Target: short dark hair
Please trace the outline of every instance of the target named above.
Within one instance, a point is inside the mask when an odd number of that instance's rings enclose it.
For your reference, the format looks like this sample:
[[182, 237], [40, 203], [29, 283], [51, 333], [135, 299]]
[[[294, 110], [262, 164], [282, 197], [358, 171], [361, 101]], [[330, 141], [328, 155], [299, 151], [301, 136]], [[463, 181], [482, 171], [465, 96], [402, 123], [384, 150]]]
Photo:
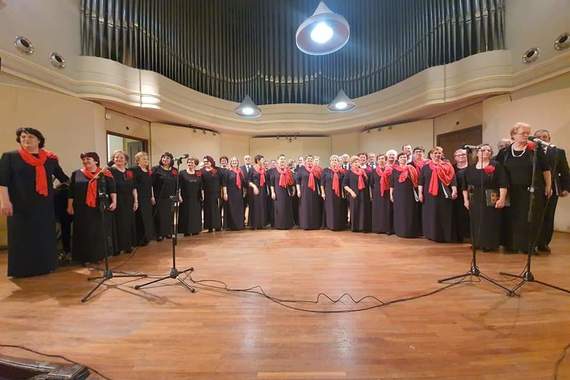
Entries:
[[259, 162], [263, 157], [264, 159], [264, 156], [260, 154], [257, 154], [254, 158], [254, 162], [256, 163], [260, 163]]
[[195, 157], [189, 157], [187, 160], [187, 164], [189, 161], [193, 161], [196, 166], [199, 165], [199, 160]]
[[98, 167], [100, 164], [100, 159], [99, 155], [95, 152], [84, 152], [80, 154], [80, 159], [82, 160], [86, 158], [91, 158], [95, 161]]
[[229, 158], [226, 156], [221, 156], [219, 159], [220, 164], [221, 163], [223, 159], [224, 160], [225, 158], [226, 162], [229, 162]]
[[398, 153], [397, 158], [397, 162], [401, 156], [406, 156], [407, 158], [407, 154], [405, 152], [402, 152]]
[[214, 159], [211, 156], [207, 155], [202, 159], [209, 161], [212, 167], [215, 168], [216, 168], [216, 164]]
[[420, 151], [425, 153], [425, 148], [422, 146], [418, 146], [413, 148], [413, 152]]
[[162, 154], [160, 158], [159, 165], [162, 163], [162, 159], [165, 157], [169, 157], [171, 165], [174, 163], [174, 157], [171, 152], [166, 152]]
[[39, 147], [40, 149], [44, 147], [45, 145], [45, 138], [42, 133], [38, 130], [33, 128], [25, 127], [21, 127], [16, 130], [16, 142], [20, 144], [21, 140], [21, 134], [24, 133], [33, 135], [38, 138], [39, 142]]

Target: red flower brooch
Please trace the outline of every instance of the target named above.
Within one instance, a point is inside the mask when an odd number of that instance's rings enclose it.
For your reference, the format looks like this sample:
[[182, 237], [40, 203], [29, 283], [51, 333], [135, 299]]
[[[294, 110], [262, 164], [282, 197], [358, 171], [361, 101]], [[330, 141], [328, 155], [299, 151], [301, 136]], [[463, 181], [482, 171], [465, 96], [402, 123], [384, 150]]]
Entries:
[[530, 151], [535, 151], [536, 147], [536, 144], [532, 141], [528, 141], [527, 144], [527, 149]]
[[491, 165], [489, 165], [484, 168], [484, 172], [488, 175], [490, 175], [494, 173], [495, 171], [495, 166]]
[[131, 170], [127, 170], [126, 172], [126, 176], [127, 180], [129, 180], [133, 179], [134, 176], [132, 171]]

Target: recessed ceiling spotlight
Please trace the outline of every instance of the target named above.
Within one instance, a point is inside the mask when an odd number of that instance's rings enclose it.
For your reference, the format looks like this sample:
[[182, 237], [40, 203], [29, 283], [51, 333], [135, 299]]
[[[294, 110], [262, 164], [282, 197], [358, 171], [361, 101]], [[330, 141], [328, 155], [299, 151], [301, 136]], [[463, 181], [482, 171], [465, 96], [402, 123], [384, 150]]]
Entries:
[[534, 62], [538, 59], [540, 55], [540, 51], [538, 48], [534, 47], [535, 48], [531, 48], [526, 51], [525, 52], [522, 57], [522, 62], [526, 64], [528, 64]]
[[14, 43], [16, 48], [20, 51], [26, 54], [33, 54], [34, 52], [34, 48], [32, 42], [27, 38], [22, 36], [18, 36], [15, 41]]
[[560, 51], [570, 47], [570, 33], [566, 32], [564, 33], [563, 33], [557, 37], [554, 43], [554, 46], [555, 50]]
[[51, 64], [55, 67], [60, 69], [65, 68], [65, 60], [62, 55], [56, 52], [52, 52], [50, 55], [49, 59]]
[[350, 35], [350, 27], [346, 19], [342, 16], [331, 11], [322, 0], [321, 1], [312, 16], [306, 19], [298, 28], [296, 32], [296, 45], [302, 52], [312, 55], [324, 55], [332, 53], [342, 48], [348, 42]]

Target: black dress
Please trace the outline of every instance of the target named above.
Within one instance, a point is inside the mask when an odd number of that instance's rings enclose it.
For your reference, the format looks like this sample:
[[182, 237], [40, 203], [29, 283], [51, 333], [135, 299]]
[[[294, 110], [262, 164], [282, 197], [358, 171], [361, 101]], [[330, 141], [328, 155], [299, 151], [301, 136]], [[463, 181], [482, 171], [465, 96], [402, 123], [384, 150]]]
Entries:
[[261, 182], [262, 175], [252, 166], [247, 179], [248, 185], [251, 183], [255, 184], [260, 191], [257, 195], [252, 192], [250, 194], [250, 204], [248, 222], [249, 220], [249, 226], [254, 229], [262, 229], [268, 224], [267, 215], [267, 199], [268, 193], [267, 189], [269, 184], [267, 176], [264, 173], [263, 177], [265, 181], [264, 186], [261, 186]]
[[343, 179], [343, 188], [346, 186], [350, 187], [356, 194], [356, 198], [354, 198], [349, 194], [347, 194], [351, 215], [351, 230], [354, 232], [371, 232], [371, 205], [369, 189], [368, 178], [365, 177], [365, 187], [359, 191], [358, 186], [358, 182], [359, 176], [357, 175], [351, 170], [346, 173]]
[[419, 207], [420, 204], [417, 199], [417, 192], [409, 176], [404, 182], [400, 182], [399, 179], [401, 173], [398, 167], [394, 167], [392, 173], [390, 180], [390, 185], [393, 190], [393, 195], [394, 201], [393, 205], [394, 213], [393, 215], [394, 231], [397, 236], [404, 238], [413, 238], [418, 237], [421, 233], [421, 228], [420, 224], [421, 218], [421, 211]]
[[[389, 183], [382, 195], [381, 193], [381, 185], [382, 177], [378, 174], [377, 170], [373, 170], [370, 176], [370, 189], [372, 196], [372, 214], [371, 231], [377, 233], [393, 234], [393, 205], [390, 200]], [[392, 168], [387, 168], [388, 171], [391, 172]]]
[[24, 162], [17, 151], [4, 153], [0, 161], [0, 186], [6, 186], [13, 206], [13, 215], [7, 218], [8, 236], [8, 276], [17, 277], [23, 277], [44, 274], [55, 270], [57, 263], [56, 236], [54, 205], [53, 177], [55, 176], [60, 182], [67, 182], [68, 178], [64, 173], [55, 157], [47, 159], [44, 165], [48, 180], [48, 196], [44, 197], [36, 192], [35, 183], [35, 168]]
[[202, 230], [202, 173], [196, 170], [194, 174], [187, 173], [189, 172], [185, 170], [180, 172], [179, 180], [180, 182], [180, 191], [182, 202], [180, 205], [180, 216], [178, 228], [178, 232], [185, 234], [199, 234]]
[[[274, 189], [276, 198], [273, 202], [274, 219], [274, 227], [277, 229], [290, 229], [294, 226], [293, 203], [292, 204], [294, 189], [294, 179], [292, 184], [288, 184], [285, 188], [279, 185], [279, 181], [281, 175], [277, 169], [271, 171], [269, 180], [271, 185]], [[290, 176], [294, 176], [292, 172]]]
[[138, 166], [131, 169], [134, 175], [134, 180], [135, 188], [137, 189], [139, 206], [135, 213], [135, 223], [137, 238], [137, 245], [146, 245], [150, 241], [156, 238], [155, 233], [155, 229], [153, 217], [153, 206], [151, 201], [152, 195], [152, 172], [150, 171], [145, 172]]
[[469, 212], [464, 206], [463, 190], [465, 190], [463, 187], [466, 167], [461, 169], [456, 166], [454, 166], [458, 189], [458, 194], [457, 198], [453, 202], [453, 220], [455, 221], [456, 227], [455, 231], [456, 235], [455, 240], [462, 243], [465, 239], [469, 239], [470, 237]]
[[114, 212], [114, 223], [116, 235], [116, 243], [115, 248], [117, 253], [121, 251], [130, 252], [136, 244], [135, 213], [133, 209], [134, 204], [133, 189], [135, 188], [134, 175], [132, 171], [127, 169], [123, 172], [114, 167], [109, 169], [113, 176], [116, 185], [117, 201], [117, 206]]
[[423, 188], [423, 194], [424, 200], [422, 210], [422, 219], [423, 233], [426, 238], [438, 242], [456, 242], [456, 237], [455, 226], [453, 218], [453, 210], [452, 191], [451, 186], [456, 186], [456, 177], [454, 175], [449, 186], [445, 186], [442, 182], [438, 180], [438, 193], [436, 197], [429, 193], [429, 185], [432, 174], [432, 170], [428, 163], [422, 167], [419, 183]]
[[495, 168], [494, 172], [488, 174], [482, 169], [477, 169], [475, 165], [471, 165], [466, 168], [464, 172], [462, 188], [466, 189], [471, 193], [470, 200], [470, 209], [471, 221], [473, 224], [473, 235], [472, 243], [477, 248], [496, 250], [499, 246], [501, 242], [501, 227], [503, 219], [503, 209], [498, 209], [493, 206], [487, 206], [485, 190], [492, 189], [498, 192], [500, 188], [506, 188], [508, 184], [506, 173], [502, 165], [495, 161], [491, 161], [489, 165]]
[[[244, 192], [247, 186], [247, 183], [240, 169], [237, 174], [233, 170], [228, 170], [225, 175], [223, 184], [227, 191], [228, 200], [225, 203], [226, 206], [224, 210], [224, 228], [232, 230], [240, 230], [244, 229]], [[238, 175], [239, 175], [241, 187], [238, 189], [236, 180]]]
[[[220, 191], [220, 199], [219, 201], [220, 205], [221, 221], [221, 225], [224, 229], [228, 228], [227, 225], [226, 216], [228, 212], [227, 207], [228, 209], [228, 204], [223, 198]], [[219, 167], [217, 168], [216, 168], [220, 175], [220, 190], [224, 185], [225, 181], [227, 174], [228, 176], [229, 169]]]
[[267, 191], [266, 204], [267, 202], [266, 209], [266, 218], [267, 222], [271, 227], [275, 227], [274, 210], [274, 202], [271, 196], [270, 186], [271, 184], [271, 179], [275, 174], [276, 170], [275, 168], [271, 168], [266, 171], [266, 178], [268, 182]]
[[220, 191], [222, 184], [222, 174], [218, 168], [209, 171], [205, 169], [202, 169], [202, 175], [204, 194], [204, 202], [203, 206], [204, 218], [204, 228], [210, 231], [214, 230], [221, 231], [221, 206]]
[[320, 193], [320, 179], [314, 174], [315, 191], [308, 187], [310, 175], [309, 171], [303, 166], [299, 166], [295, 174], [295, 180], [301, 191], [299, 202], [299, 227], [306, 230], [320, 229], [322, 225], [322, 212], [321, 207], [322, 205]]
[[110, 173], [107, 175], [102, 175], [97, 179], [98, 193], [107, 194], [107, 200], [97, 199], [97, 207], [89, 207], [86, 203], [86, 199], [89, 180], [80, 169], [72, 173], [70, 187], [70, 193], [69, 198], [73, 199], [74, 217], [72, 243], [72, 256], [74, 260], [83, 263], [94, 263], [104, 258], [105, 254], [111, 255], [116, 251], [113, 242], [113, 213], [105, 209], [101, 215], [101, 202], [105, 202], [105, 208], [110, 204], [110, 194], [116, 193], [115, 181]]
[[[505, 167], [509, 183], [509, 189], [510, 207], [505, 208], [505, 246], [512, 251], [528, 251], [530, 239], [536, 239], [546, 203], [545, 186], [543, 171], [550, 170], [542, 149], [519, 151], [515, 151], [514, 157], [510, 146], [498, 152], [497, 161]], [[529, 225], [527, 218], [529, 207], [529, 187], [531, 183], [533, 159], [534, 154], [538, 154], [535, 178], [535, 199], [533, 211], [533, 219]]]
[[333, 170], [329, 168], [324, 168], [322, 176], [321, 183], [324, 188], [325, 194], [324, 206], [325, 212], [325, 219], [324, 226], [328, 229], [335, 231], [345, 230], [347, 222], [346, 200], [343, 197], [344, 192], [343, 187], [343, 182], [345, 171], [341, 169], [337, 174], [339, 181], [340, 194], [338, 196], [333, 189], [333, 184], [334, 174]]
[[168, 171], [161, 166], [157, 166], [152, 169], [153, 187], [156, 202], [154, 209], [155, 229], [157, 238], [168, 237], [172, 236], [172, 198], [175, 194], [176, 190], [176, 179], [177, 173], [176, 169], [172, 168]]

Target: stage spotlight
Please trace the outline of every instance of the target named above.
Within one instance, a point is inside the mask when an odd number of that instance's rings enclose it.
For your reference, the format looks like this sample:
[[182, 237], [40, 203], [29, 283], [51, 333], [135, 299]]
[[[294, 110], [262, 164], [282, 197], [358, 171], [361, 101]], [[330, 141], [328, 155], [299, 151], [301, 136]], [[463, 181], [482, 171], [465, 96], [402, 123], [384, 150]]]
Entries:
[[261, 111], [259, 108], [247, 94], [240, 104], [235, 108], [234, 112], [240, 116], [247, 118], [256, 118], [261, 116]]
[[522, 62], [526, 64], [528, 64], [534, 62], [538, 59], [540, 55], [540, 51], [538, 48], [534, 47], [535, 48], [531, 48], [526, 51], [525, 52], [522, 57]]
[[34, 52], [34, 48], [32, 42], [27, 38], [22, 36], [18, 36], [15, 41], [14, 43], [16, 48], [20, 51], [26, 54], [33, 54]]
[[296, 32], [296, 42], [297, 46], [302, 52], [312, 55], [324, 55], [332, 53], [342, 48], [348, 42], [350, 34], [350, 28], [346, 19], [342, 16], [331, 11], [322, 0], [321, 1], [312, 16], [305, 20], [298, 28]]
[[347, 96], [345, 92], [341, 89], [337, 94], [333, 101], [326, 107], [333, 112], [342, 112], [349, 111], [355, 108], [356, 104]]
[[563, 33], [557, 37], [554, 43], [554, 46], [555, 50], [560, 51], [570, 47], [570, 33], [566, 32], [564, 33]]
[[65, 60], [63, 57], [63, 56], [56, 52], [52, 52], [50, 55], [49, 59], [51, 64], [55, 67], [60, 69], [65, 68]]

